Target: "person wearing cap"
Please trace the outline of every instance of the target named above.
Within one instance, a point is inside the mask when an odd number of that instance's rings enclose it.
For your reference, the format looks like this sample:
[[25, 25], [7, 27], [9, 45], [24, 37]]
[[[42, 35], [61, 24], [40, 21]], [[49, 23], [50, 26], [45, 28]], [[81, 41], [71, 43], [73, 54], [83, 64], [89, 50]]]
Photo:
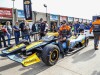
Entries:
[[94, 39], [94, 49], [97, 50], [98, 50], [99, 39], [100, 35], [100, 16], [98, 16], [96, 20], [93, 22], [92, 23], [92, 27], [90, 29], [90, 34], [92, 31], [93, 29]]
[[[62, 53], [62, 57], [64, 57], [65, 53], [66, 54], [68, 50], [68, 38], [72, 37], [71, 36], [71, 27], [68, 25], [67, 25], [65, 20], [63, 20], [62, 25], [59, 29], [58, 33], [59, 31], [59, 36], [60, 38], [58, 43]], [[62, 46], [63, 41], [66, 41], [66, 45], [67, 49], [65, 51]]]
[[18, 44], [19, 42], [20, 35], [20, 31], [21, 29], [19, 27], [19, 23], [17, 22], [16, 21], [15, 26], [13, 26], [14, 33], [15, 37], [15, 43]]

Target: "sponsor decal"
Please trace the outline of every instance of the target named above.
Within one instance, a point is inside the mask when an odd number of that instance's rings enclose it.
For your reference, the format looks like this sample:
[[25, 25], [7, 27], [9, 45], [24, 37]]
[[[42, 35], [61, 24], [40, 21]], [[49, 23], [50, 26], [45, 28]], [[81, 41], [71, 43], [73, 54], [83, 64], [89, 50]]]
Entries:
[[55, 20], [53, 21], [58, 20], [58, 15], [55, 15], [51, 14], [50, 16], [50, 20]]
[[18, 18], [25, 18], [24, 11], [22, 10], [17, 10]]
[[12, 9], [10, 8], [0, 8], [0, 17], [12, 18]]
[[58, 36], [60, 34], [57, 32], [54, 33], [50, 32], [48, 33], [47, 34], [47, 35], [52, 36]]

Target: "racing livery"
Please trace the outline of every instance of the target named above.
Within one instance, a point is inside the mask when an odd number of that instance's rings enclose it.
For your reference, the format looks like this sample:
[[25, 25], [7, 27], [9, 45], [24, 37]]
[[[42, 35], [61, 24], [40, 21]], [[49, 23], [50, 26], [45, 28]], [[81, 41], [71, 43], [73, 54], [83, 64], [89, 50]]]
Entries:
[[[60, 52], [61, 51], [58, 45], [58, 36], [59, 36], [58, 32], [50, 32], [40, 40], [35, 42], [30, 43], [25, 40], [20, 41], [18, 45], [13, 45], [9, 47], [4, 49], [0, 52], [0, 56], [5, 57], [7, 57], [12, 60], [20, 63], [24, 66], [28, 66], [39, 62], [42, 60], [45, 64], [51, 66], [56, 64], [59, 58]], [[70, 50], [72, 54], [76, 49], [79, 49], [87, 46], [88, 44], [88, 40], [90, 39], [83, 34], [78, 34], [77, 38], [76, 36], [72, 36], [69, 40], [68, 45], [69, 50], [67, 51], [70, 52]], [[67, 43], [63, 42], [62, 45], [64, 49], [66, 49], [66, 45], [65, 44]]]

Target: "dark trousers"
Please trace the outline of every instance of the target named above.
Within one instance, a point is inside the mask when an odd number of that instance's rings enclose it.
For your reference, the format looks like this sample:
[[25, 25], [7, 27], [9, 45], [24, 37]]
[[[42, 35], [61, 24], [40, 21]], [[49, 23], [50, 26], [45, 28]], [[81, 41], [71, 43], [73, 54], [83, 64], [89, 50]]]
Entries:
[[44, 38], [45, 34], [44, 32], [40, 32], [40, 38], [41, 40], [43, 36]]
[[2, 43], [1, 45], [2, 41], [1, 43], [1, 37], [4, 44], [4, 47], [6, 47], [6, 43], [4, 35], [0, 35], [0, 46], [2, 49]]
[[25, 37], [23, 30], [22, 32], [21, 30], [22, 39], [26, 38]]
[[19, 43], [20, 33], [21, 32], [16, 32], [14, 33], [15, 37], [15, 43], [18, 44]]
[[99, 43], [100, 32], [94, 32], [94, 46], [97, 47]]
[[30, 35], [25, 35], [24, 39], [29, 40], [30, 43], [31, 41]]

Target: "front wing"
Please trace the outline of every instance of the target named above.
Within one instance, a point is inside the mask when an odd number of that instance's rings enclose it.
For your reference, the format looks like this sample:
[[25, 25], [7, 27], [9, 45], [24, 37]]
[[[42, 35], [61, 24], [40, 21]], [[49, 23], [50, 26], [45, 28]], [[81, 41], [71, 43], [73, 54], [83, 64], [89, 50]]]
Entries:
[[27, 66], [29, 66], [33, 64], [37, 63], [41, 61], [37, 55], [35, 54], [37, 53], [35, 53], [31, 55], [25, 58], [24, 58], [21, 56], [17, 54], [7, 55], [8, 58], [12, 60], [22, 64], [22, 65], [26, 67]]

